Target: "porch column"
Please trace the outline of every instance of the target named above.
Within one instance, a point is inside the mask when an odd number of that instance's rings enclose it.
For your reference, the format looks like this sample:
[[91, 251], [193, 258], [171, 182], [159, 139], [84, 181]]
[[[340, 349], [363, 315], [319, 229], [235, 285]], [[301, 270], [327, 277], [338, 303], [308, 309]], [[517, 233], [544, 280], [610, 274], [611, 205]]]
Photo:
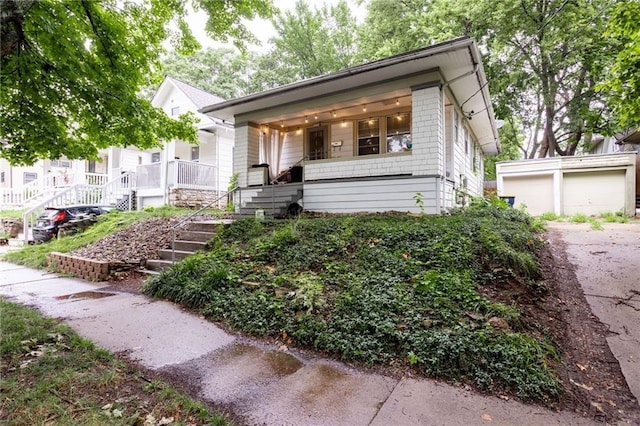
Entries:
[[438, 82], [412, 87], [412, 139], [413, 175], [443, 177], [445, 173], [445, 153], [444, 106], [441, 86]]
[[257, 164], [259, 160], [259, 141], [260, 129], [258, 124], [247, 122], [236, 124], [235, 131], [235, 141], [233, 171], [238, 174], [238, 185], [241, 187], [247, 187], [248, 183], [248, 170], [253, 164]]

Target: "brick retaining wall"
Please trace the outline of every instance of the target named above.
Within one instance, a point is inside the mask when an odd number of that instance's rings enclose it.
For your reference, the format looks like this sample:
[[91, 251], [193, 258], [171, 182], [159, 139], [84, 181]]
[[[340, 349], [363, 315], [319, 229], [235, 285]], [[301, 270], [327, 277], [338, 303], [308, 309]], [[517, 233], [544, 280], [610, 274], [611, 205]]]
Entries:
[[65, 273], [80, 278], [92, 281], [104, 281], [116, 273], [136, 269], [140, 267], [140, 263], [128, 263], [119, 261], [113, 262], [109, 262], [83, 258], [67, 254], [55, 252], [50, 252], [47, 257], [47, 264], [57, 272]]

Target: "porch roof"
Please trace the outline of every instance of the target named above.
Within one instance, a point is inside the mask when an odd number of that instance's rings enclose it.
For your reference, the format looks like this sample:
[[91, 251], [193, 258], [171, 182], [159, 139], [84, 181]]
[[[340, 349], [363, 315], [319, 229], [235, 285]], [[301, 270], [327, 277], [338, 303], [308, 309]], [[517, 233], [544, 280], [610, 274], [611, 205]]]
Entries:
[[[328, 98], [327, 107], [330, 108], [329, 98], [333, 95], [352, 89], [374, 85], [434, 71], [438, 71], [444, 85], [448, 87], [455, 100], [469, 119], [469, 124], [484, 152], [490, 154], [496, 153], [500, 151], [496, 124], [480, 54], [475, 41], [468, 37], [462, 37], [420, 49], [345, 69], [334, 73], [311, 78], [258, 93], [204, 107], [200, 112], [233, 122], [240, 115], [259, 112], [264, 121], [278, 122], [290, 118], [276, 115], [269, 111], [274, 107], [292, 104], [301, 104], [308, 100], [316, 101], [320, 98]], [[364, 97], [350, 100], [355, 104], [367, 104], [378, 100]]]

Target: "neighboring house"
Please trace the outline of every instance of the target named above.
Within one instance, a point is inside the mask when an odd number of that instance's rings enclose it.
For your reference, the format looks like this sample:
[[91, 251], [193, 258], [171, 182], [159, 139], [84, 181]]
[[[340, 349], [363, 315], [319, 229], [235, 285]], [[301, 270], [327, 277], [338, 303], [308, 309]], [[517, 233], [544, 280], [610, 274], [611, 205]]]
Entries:
[[[200, 120], [197, 124], [200, 145], [192, 145], [178, 140], [165, 142], [163, 149], [152, 149], [143, 151], [132, 148], [111, 148], [114, 167], [122, 172], [136, 171], [138, 208], [168, 204], [186, 207], [198, 207], [219, 198], [221, 194], [227, 190], [233, 170], [233, 125], [220, 119], [198, 113], [199, 109], [205, 106], [222, 102], [223, 99], [167, 75], [152, 99], [152, 105], [163, 109], [169, 116], [177, 116], [186, 112], [194, 112]], [[118, 154], [121, 159], [117, 162]]]
[[588, 150], [581, 155], [574, 156], [504, 162], [497, 163], [496, 168], [498, 194], [504, 196], [515, 196], [515, 206], [526, 206], [528, 212], [535, 215], [551, 212], [560, 215], [586, 214], [595, 215], [607, 212], [620, 212], [632, 217], [640, 207], [640, 164], [637, 160], [637, 153], [640, 148], [640, 133], [635, 129], [608, 138], [596, 135]]
[[205, 107], [201, 112], [235, 123], [235, 147], [234, 168], [242, 191], [235, 201], [250, 210], [260, 208], [276, 215], [286, 213], [287, 204], [301, 199], [305, 210], [340, 213], [398, 211], [437, 214], [468, 201], [468, 196], [482, 195], [485, 154], [499, 153], [499, 142], [481, 57], [475, 41], [464, 37], [259, 93]]
[[[193, 146], [180, 141], [169, 141], [157, 149], [141, 150], [134, 147], [110, 147], [99, 152], [100, 160], [41, 160], [31, 167], [12, 167], [5, 159], [0, 159], [0, 208], [18, 208], [31, 207], [49, 201], [53, 204], [66, 203], [66, 200], [51, 200], [51, 198], [77, 185], [104, 188], [109, 182], [112, 193], [115, 185], [121, 194], [123, 187], [136, 192], [138, 208], [168, 204], [190, 207], [197, 207], [218, 198], [219, 194], [227, 190], [232, 172], [233, 150], [233, 125], [197, 112], [203, 106], [222, 101], [219, 97], [167, 76], [151, 99], [154, 105], [163, 109], [168, 115], [175, 116], [188, 111], [195, 113], [200, 120], [197, 125], [200, 145]], [[76, 191], [76, 196], [67, 198], [72, 203], [87, 197]], [[98, 200], [93, 202], [113, 202], [118, 200]]]

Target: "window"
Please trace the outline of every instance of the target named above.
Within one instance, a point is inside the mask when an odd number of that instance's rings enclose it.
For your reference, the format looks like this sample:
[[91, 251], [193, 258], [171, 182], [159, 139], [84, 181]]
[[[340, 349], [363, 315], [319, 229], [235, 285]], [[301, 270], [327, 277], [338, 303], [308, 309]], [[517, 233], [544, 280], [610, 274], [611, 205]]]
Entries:
[[88, 163], [88, 173], [96, 173], [96, 161], [94, 160], [89, 160]]
[[151, 154], [151, 161], [152, 163], [156, 163], [160, 162], [160, 152], [155, 152]]
[[5, 183], [5, 172], [0, 172], [0, 183]]
[[191, 156], [191, 161], [196, 162], [200, 161], [199, 160], [199, 146], [193, 146], [191, 147], [191, 151], [190, 158]]
[[178, 116], [180, 113], [180, 107], [178, 106], [171, 108], [171, 116]]
[[380, 121], [377, 117], [374, 119], [370, 118], [367, 120], [358, 121], [358, 155], [363, 155], [380, 154], [380, 131], [379, 127]]
[[398, 113], [398, 114], [386, 117], [387, 135], [387, 152], [399, 152], [410, 151], [412, 147], [410, 128], [410, 113]]
[[72, 164], [73, 163], [69, 160], [66, 160], [60, 159], [58, 160], [53, 160], [51, 161], [51, 165], [52, 167], [56, 167], [71, 168]]
[[472, 158], [471, 156], [472, 169], [475, 174], [477, 174], [479, 166], [478, 163], [478, 150], [476, 145], [474, 141], [472, 148]]
[[23, 184], [26, 184], [31, 182], [37, 180], [37, 173], [24, 172], [23, 179]]

